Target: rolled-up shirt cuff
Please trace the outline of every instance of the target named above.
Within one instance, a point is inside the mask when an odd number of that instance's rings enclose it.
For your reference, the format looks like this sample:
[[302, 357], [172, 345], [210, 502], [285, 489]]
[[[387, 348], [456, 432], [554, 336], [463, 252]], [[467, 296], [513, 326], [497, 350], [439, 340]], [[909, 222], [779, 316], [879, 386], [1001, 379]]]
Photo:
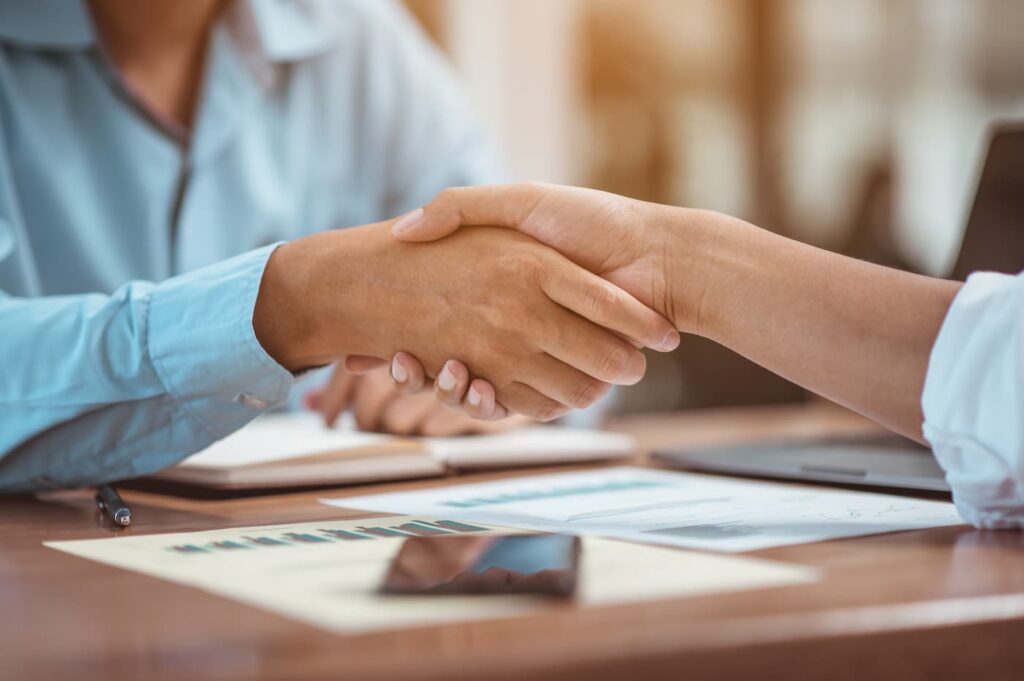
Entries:
[[184, 412], [214, 440], [224, 437], [267, 409], [284, 403], [294, 382], [294, 376], [266, 353], [256, 336], [253, 326], [253, 313], [260, 284], [269, 257], [278, 244], [274, 244], [165, 281], [154, 288], [149, 303], [147, 347], [154, 367], [165, 388], [182, 406]]
[[965, 519], [979, 527], [1000, 528], [1024, 526], [1024, 369], [1021, 325], [1024, 320], [1024, 277], [981, 272], [971, 276], [954, 299], [931, 352], [922, 400], [924, 418], [923, 431], [947, 477], [956, 505]]

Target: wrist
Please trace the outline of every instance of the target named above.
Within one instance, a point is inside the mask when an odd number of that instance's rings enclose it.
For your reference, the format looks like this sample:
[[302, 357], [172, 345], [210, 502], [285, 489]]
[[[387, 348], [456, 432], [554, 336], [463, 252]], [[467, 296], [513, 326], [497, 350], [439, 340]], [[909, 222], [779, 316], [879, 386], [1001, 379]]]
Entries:
[[309, 304], [309, 292], [312, 287], [311, 276], [312, 268], [301, 240], [280, 245], [270, 256], [264, 270], [253, 313], [253, 329], [264, 350], [283, 367], [293, 372], [329, 363], [331, 359], [323, 352], [322, 335], [317, 318]]
[[663, 287], [662, 300], [663, 314], [682, 332], [713, 338], [717, 337], [731, 304], [728, 299], [737, 292], [740, 279], [749, 268], [743, 265], [752, 262], [748, 231], [761, 231], [738, 219], [712, 211], [665, 206], [659, 206], [654, 219], [655, 242], [660, 242]]
[[387, 341], [396, 335], [394, 320], [403, 316], [393, 311], [398, 301], [388, 291], [379, 273], [400, 271], [401, 258], [385, 222], [361, 227], [324, 232], [305, 237], [279, 247], [267, 263], [254, 314], [254, 331], [266, 351], [283, 366], [293, 371], [327, 364], [351, 355], [378, 356], [389, 348]]

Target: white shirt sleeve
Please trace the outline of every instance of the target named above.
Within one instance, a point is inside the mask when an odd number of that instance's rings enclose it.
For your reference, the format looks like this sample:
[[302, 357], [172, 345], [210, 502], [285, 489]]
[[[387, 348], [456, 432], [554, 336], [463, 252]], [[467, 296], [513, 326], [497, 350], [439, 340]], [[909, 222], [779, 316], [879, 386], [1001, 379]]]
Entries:
[[972, 274], [951, 305], [931, 353], [922, 399], [924, 418], [923, 431], [947, 477], [956, 505], [964, 518], [979, 528], [1024, 528], [1024, 347], [1021, 340], [1024, 321], [1024, 273], [1014, 276], [990, 273]]

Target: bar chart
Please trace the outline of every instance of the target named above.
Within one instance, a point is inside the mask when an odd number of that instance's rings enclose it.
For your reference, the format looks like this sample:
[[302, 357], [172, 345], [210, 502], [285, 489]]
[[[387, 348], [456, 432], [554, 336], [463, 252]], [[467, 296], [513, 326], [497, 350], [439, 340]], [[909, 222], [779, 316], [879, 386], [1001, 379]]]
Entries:
[[456, 508], [471, 508], [509, 503], [544, 500], [578, 496], [666, 486], [665, 483], [653, 480], [639, 479], [610, 479], [597, 482], [553, 487], [545, 486], [526, 488], [495, 495], [480, 496], [463, 499], [448, 500], [441, 503], [445, 506]]
[[269, 534], [251, 533], [243, 534], [233, 538], [201, 543], [171, 544], [165, 547], [168, 552], [184, 555], [196, 555], [313, 545], [352, 541], [371, 541], [376, 539], [421, 536], [435, 536], [488, 531], [484, 527], [451, 520], [427, 520], [418, 519], [396, 524], [371, 525], [342, 528], [318, 528], [300, 532], [292, 531]]

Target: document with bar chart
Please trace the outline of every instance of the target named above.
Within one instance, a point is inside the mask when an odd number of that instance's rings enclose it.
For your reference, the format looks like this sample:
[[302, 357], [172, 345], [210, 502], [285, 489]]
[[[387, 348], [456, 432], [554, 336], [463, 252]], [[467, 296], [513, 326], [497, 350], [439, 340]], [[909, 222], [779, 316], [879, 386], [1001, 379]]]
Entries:
[[614, 467], [583, 472], [507, 478], [499, 481], [453, 486], [402, 493], [334, 498], [323, 502], [334, 506], [382, 512], [440, 516], [546, 531], [607, 536], [637, 541], [727, 552], [736, 552], [870, 534], [962, 524], [953, 504], [887, 495], [744, 480], [631, 467]]
[[[333, 631], [349, 632], [419, 626], [451, 621], [519, 616], [565, 606], [532, 596], [401, 596], [378, 593], [388, 565], [405, 538], [423, 536], [449, 537], [492, 534], [510, 530], [441, 516], [434, 518], [391, 516], [374, 518], [70, 541], [46, 542], [49, 547], [79, 557], [190, 586]], [[694, 553], [588, 537], [583, 544], [580, 591], [576, 601], [582, 607], [756, 588], [785, 586], [817, 580], [815, 570], [759, 560]]]

